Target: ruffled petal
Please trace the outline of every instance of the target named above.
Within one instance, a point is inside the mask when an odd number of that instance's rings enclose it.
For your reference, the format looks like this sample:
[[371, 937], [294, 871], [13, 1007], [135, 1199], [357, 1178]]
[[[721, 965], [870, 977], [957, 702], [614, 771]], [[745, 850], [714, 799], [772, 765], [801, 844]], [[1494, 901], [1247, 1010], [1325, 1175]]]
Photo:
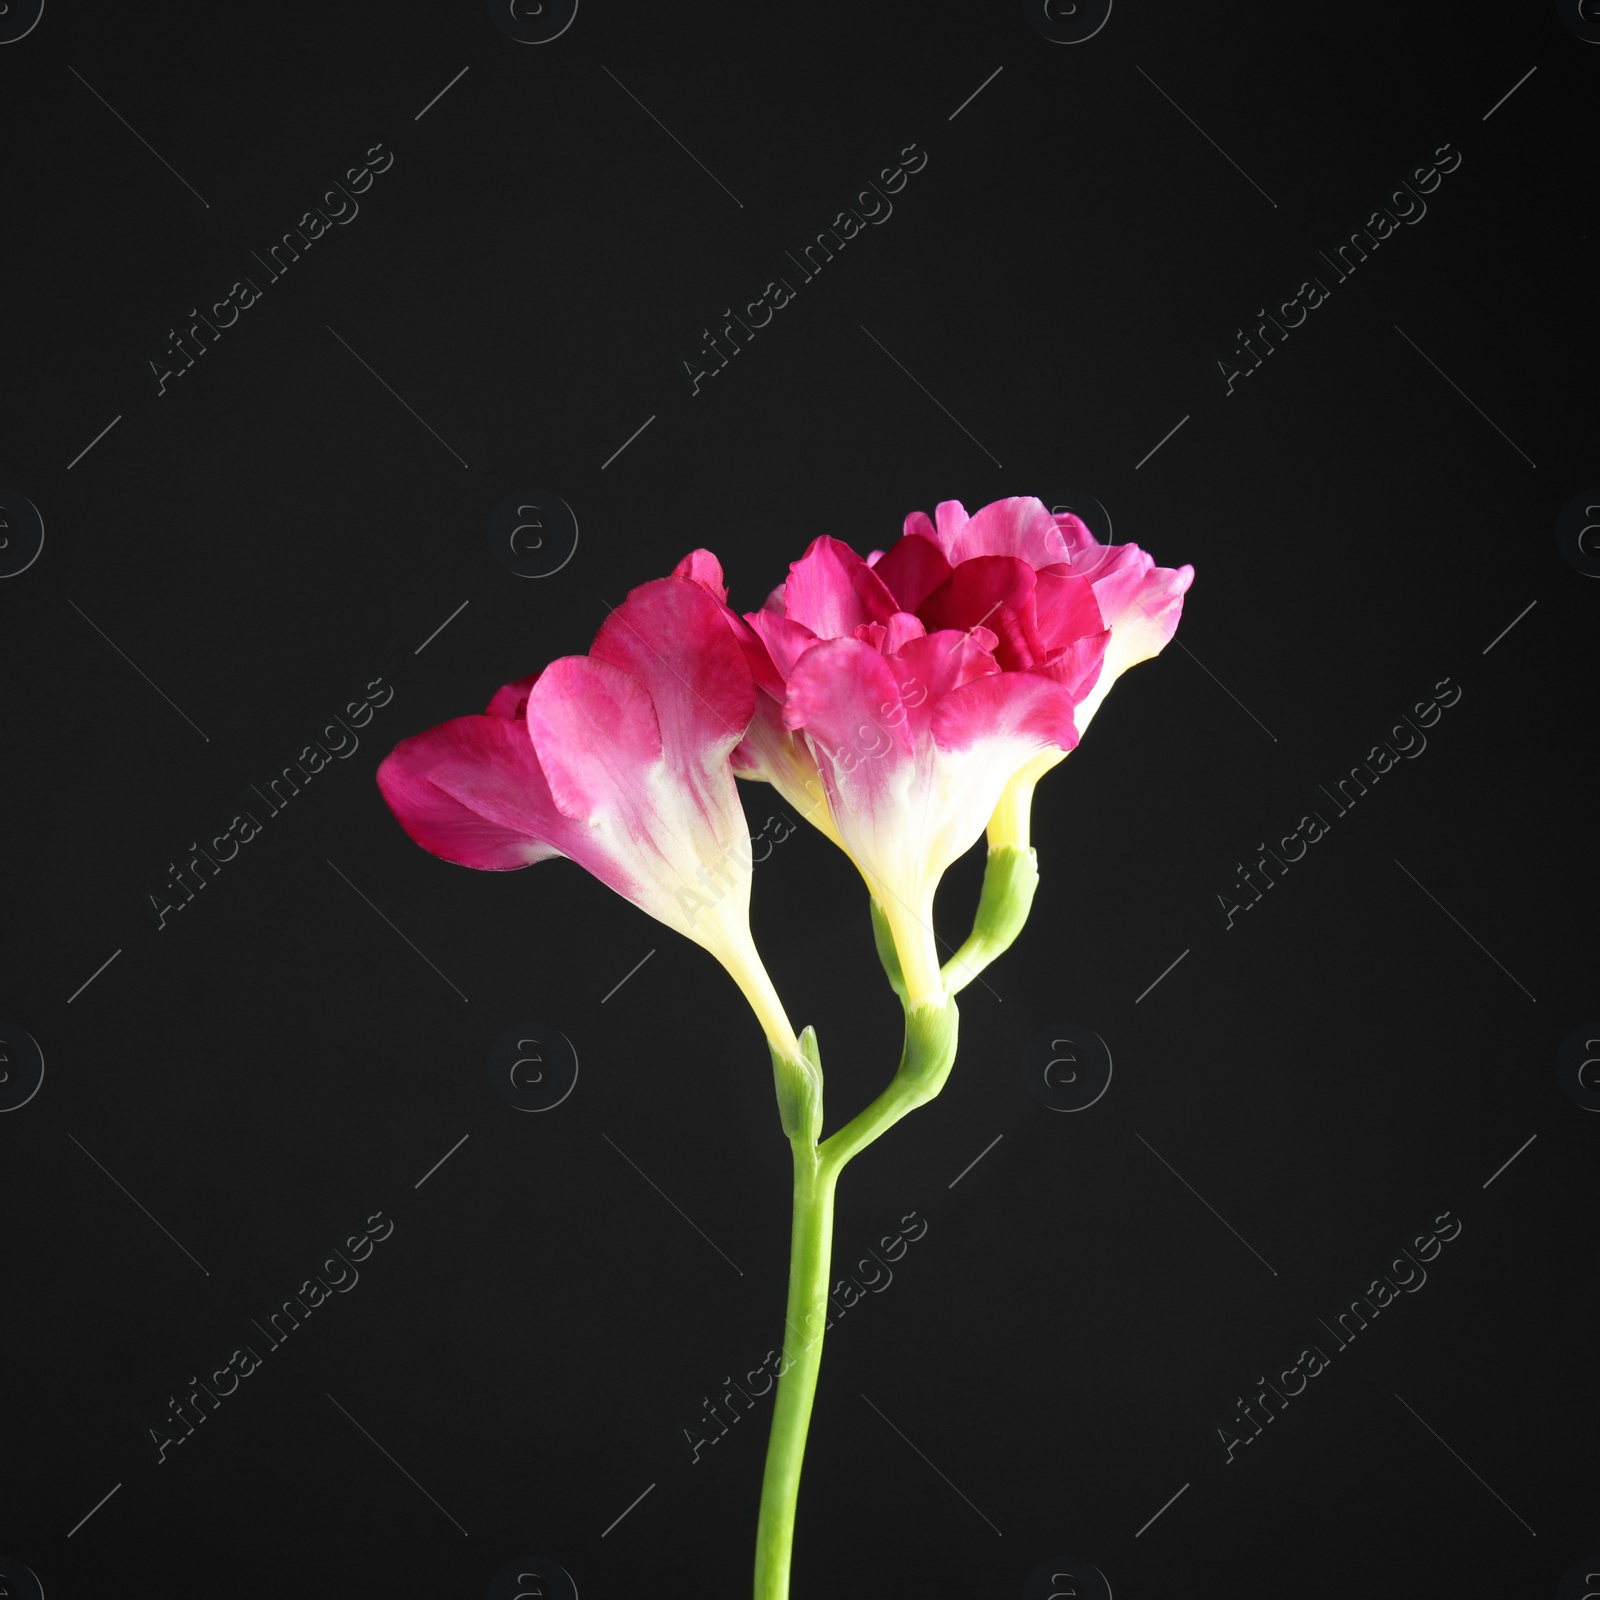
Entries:
[[898, 612], [886, 624], [874, 622], [859, 625], [852, 636], [869, 643], [882, 654], [893, 655], [913, 640], [924, 637], [927, 631], [920, 619], [911, 613]]
[[945, 752], [983, 751], [987, 762], [999, 772], [993, 795], [978, 822], [980, 832], [1004, 783], [1022, 762], [1050, 745], [1069, 752], [1078, 742], [1071, 696], [1060, 685], [1037, 673], [1005, 673], [975, 678], [943, 697], [934, 708], [932, 726], [933, 741]]
[[758, 681], [781, 698], [789, 675], [802, 654], [817, 642], [818, 636], [808, 627], [777, 612], [762, 610], [746, 614], [745, 620], [764, 645], [778, 681], [774, 686], [765, 676], [758, 675]]
[[896, 679], [912, 740], [917, 741], [930, 731], [935, 708], [946, 695], [975, 678], [995, 674], [1000, 670], [991, 648], [994, 636], [981, 629], [974, 631], [942, 630], [910, 642], [886, 660]]
[[800, 560], [792, 564], [784, 589], [783, 605], [786, 616], [810, 629], [819, 638], [849, 637], [858, 624], [873, 621], [886, 622], [899, 608], [885, 584], [852, 548], [828, 535], [814, 540]]
[[695, 582], [720, 602], [726, 603], [728, 591], [719, 559], [711, 552], [703, 548], [697, 548], [679, 562], [673, 570], [673, 576]]
[[[906, 533], [874, 565], [874, 571], [890, 590], [900, 608], [907, 612], [916, 612], [923, 601], [949, 577], [951, 568], [935, 540], [933, 528], [924, 514], [919, 512], [906, 519]], [[913, 526], [915, 518], [921, 518], [920, 524]], [[927, 532], [919, 531], [924, 524]]]
[[1045, 653], [1035, 619], [1035, 573], [1025, 560], [1004, 556], [981, 556], [960, 563], [945, 582], [925, 599], [918, 613], [929, 627], [964, 629], [983, 625], [995, 633], [999, 640], [998, 660], [1005, 670], [1021, 670]]
[[[819, 762], [833, 804], [835, 789], [847, 812], [871, 811], [882, 791], [911, 759], [912, 746], [898, 684], [888, 661], [867, 643], [848, 638], [822, 641], [803, 655], [789, 681], [783, 721], [790, 730], [804, 729]], [[839, 805], [833, 805], [835, 820], [840, 821]]]
[[506, 715], [460, 716], [401, 742], [381, 763], [376, 774], [379, 790], [407, 834], [421, 847], [450, 862], [486, 870], [513, 870], [563, 852], [574, 840], [580, 828], [557, 809], [524, 727]]
[[606, 618], [591, 647], [589, 658], [614, 665], [633, 675], [644, 687], [659, 725], [660, 739], [674, 765], [707, 763], [725, 758], [743, 736], [754, 709], [756, 692], [745, 654], [724, 620], [724, 607], [696, 582], [669, 576], [639, 586]]
[[556, 659], [540, 676], [529, 695], [523, 738], [530, 738], [555, 804], [563, 814], [579, 824], [620, 811], [632, 815], [645, 805], [645, 773], [663, 760], [662, 732], [648, 691], [636, 676], [609, 662], [583, 656]]
[[[1077, 639], [1046, 656], [1029, 668], [1030, 672], [1049, 678], [1065, 689], [1075, 703], [1087, 699], [1101, 675], [1107, 646], [1112, 636], [1110, 629]], [[1080, 735], [1087, 724], [1087, 718], [1077, 719]]]
[[1070, 547], [1050, 512], [1037, 497], [1023, 496], [1001, 499], [982, 508], [953, 533], [947, 552], [954, 563], [985, 555], [1014, 556], [1036, 568], [1070, 560]]
[[528, 694], [539, 674], [535, 673], [501, 687], [491, 699], [484, 714], [519, 721], [524, 716]]
[[1045, 652], [1055, 651], [1077, 639], [1099, 633], [1110, 624], [1102, 615], [1095, 588], [1090, 580], [1065, 567], [1053, 566], [1039, 571], [1035, 578], [1035, 614], [1038, 636]]

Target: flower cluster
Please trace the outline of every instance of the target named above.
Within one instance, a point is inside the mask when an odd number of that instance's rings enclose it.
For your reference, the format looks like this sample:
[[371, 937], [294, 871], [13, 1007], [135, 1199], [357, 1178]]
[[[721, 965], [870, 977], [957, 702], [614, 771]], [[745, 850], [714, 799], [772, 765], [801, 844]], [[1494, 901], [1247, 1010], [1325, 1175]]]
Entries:
[[776, 1054], [795, 1061], [802, 1051], [749, 935], [749, 834], [733, 777], [767, 781], [852, 859], [887, 929], [907, 1007], [941, 1004], [947, 996], [932, 929], [933, 895], [946, 868], [988, 831], [990, 851], [1026, 852], [1033, 786], [1076, 745], [1118, 675], [1162, 650], [1176, 628], [1192, 568], [1162, 569], [1135, 545], [1100, 545], [1079, 519], [1022, 496], [994, 502], [971, 516], [954, 500], [907, 517], [899, 540], [864, 557], [834, 537], [818, 537], [756, 612], [731, 610], [720, 562], [705, 548], [692, 551], [669, 576], [641, 585], [606, 619], [589, 651], [500, 689], [483, 715], [461, 717], [401, 743], [379, 768], [378, 785], [407, 833], [435, 855], [476, 868], [510, 870], [559, 853], [713, 953], [747, 996]]

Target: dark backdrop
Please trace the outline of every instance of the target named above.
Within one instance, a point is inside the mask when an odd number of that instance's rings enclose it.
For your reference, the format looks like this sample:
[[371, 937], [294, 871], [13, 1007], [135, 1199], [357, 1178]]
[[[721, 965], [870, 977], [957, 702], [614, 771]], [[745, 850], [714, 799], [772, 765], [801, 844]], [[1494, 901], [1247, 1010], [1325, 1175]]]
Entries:
[[[506, 1562], [559, 1562], [588, 1596], [746, 1593], [769, 1401], [731, 1393], [781, 1338], [790, 1174], [761, 1033], [714, 962], [563, 861], [500, 876], [447, 867], [406, 841], [372, 781], [387, 749], [591, 639], [608, 603], [706, 543], [751, 608], [818, 533], [881, 547], [913, 508], [1034, 493], [1197, 573], [1175, 647], [1127, 677], [1034, 807], [1044, 887], [1018, 946], [962, 996], [963, 1048], [946, 1091], [847, 1170], [838, 1207], [840, 1272], [894, 1231], [927, 1228], [829, 1335], [799, 1511], [796, 1596], [1091, 1594], [1090, 1562], [1118, 1595], [1548, 1594], [1593, 1551], [1595, 1077], [1593, 747], [1595, 412], [1589, 389], [1595, 27], [1538, 4], [1466, 20], [1432, 8], [1139, 7], [1032, 22], [1023, 7], [612, 7], [588, 1], [553, 42], [519, 43], [480, 5], [280, 10], [50, 4], [0, 56], [6, 170], [5, 691], [5, 1507], [1, 1554], [61, 1593], [485, 1595]], [[843, 856], [746, 787], [759, 864], [752, 920], [790, 1014], [820, 1033], [832, 1128], [893, 1071], [900, 1013], [875, 964], [864, 897]], [[494, 1093], [486, 1064], [506, 1033], [577, 1054], [572, 1093], [532, 1115]], [[927, 162], [812, 282], [786, 261], [890, 164]], [[1417, 748], [1340, 816], [1324, 794], [1419, 702], [1460, 691]], [[341, 712], [358, 724], [329, 766], [275, 816], [249, 798]], [[504, 500], [574, 514], [576, 548], [550, 522], [519, 577], [490, 548], [491, 517]], [[251, 1327], [341, 1248], [364, 1259], [277, 1349]], [[1099, 1101], [1067, 1114], [1028, 1090], [1067, 1047], [1112, 1057]], [[259, 257], [342, 177], [353, 208], [273, 281]], [[1342, 281], [1329, 254], [1408, 178], [1426, 194]], [[169, 1408], [244, 1346], [261, 1362], [189, 1437]], [[249, 809], [261, 830], [188, 903], [170, 875]], [[1337, 1341], [1337, 1312], [1460, 1224], [1365, 1330]], [[717, 321], [785, 276], [795, 298], [736, 356]], [[1328, 831], [1273, 887], [1253, 863], [1316, 810]], [[982, 851], [950, 873], [937, 913], [947, 940], [965, 933]], [[1328, 1363], [1285, 1408], [1255, 1398], [1314, 1345]], [[1327, 297], [1286, 340], [1254, 330], [1317, 277]], [[259, 296], [215, 342], [188, 327], [248, 278]], [[689, 386], [709, 331], [730, 364]]]

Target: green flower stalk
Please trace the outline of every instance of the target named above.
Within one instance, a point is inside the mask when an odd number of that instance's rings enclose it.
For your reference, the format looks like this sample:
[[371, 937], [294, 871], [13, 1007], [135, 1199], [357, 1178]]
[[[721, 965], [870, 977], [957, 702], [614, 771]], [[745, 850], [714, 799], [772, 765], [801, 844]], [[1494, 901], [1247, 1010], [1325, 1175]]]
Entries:
[[[786, 1333], [761, 1494], [755, 1557], [755, 1600], [788, 1600], [799, 1482], [828, 1317], [835, 1188], [844, 1165], [902, 1118], [940, 1093], [956, 1059], [957, 993], [1011, 946], [1030, 915], [1040, 876], [1028, 833], [1034, 785], [1075, 746], [1118, 675], [1171, 639], [1193, 569], [1160, 569], [1136, 545], [1101, 545], [1077, 517], [1016, 496], [968, 513], [954, 500], [908, 517], [899, 541], [866, 559], [833, 537], [817, 538], [757, 613], [732, 612], [717, 557], [695, 549], [666, 577], [638, 586], [601, 626], [589, 651], [502, 686], [481, 714], [461, 716], [402, 742], [378, 768], [378, 786], [405, 832], [437, 857], [487, 871], [509, 871], [561, 854], [717, 959], [748, 1000], [769, 1042], [781, 1125], [793, 1151], [793, 1207]], [[875, 946], [906, 1019], [902, 1055], [892, 1080], [864, 1109], [823, 1139], [823, 1073], [814, 1030], [795, 1034], [749, 931], [752, 846], [734, 777], [765, 780], [850, 859], [868, 887]], [[987, 831], [989, 856], [972, 931], [961, 947], [941, 964], [931, 914], [942, 874]]]
[[812, 1028], [801, 1034], [802, 1060], [784, 1060], [773, 1050], [781, 1116], [793, 1150], [794, 1187], [786, 1331], [758, 1515], [754, 1593], [757, 1600], [787, 1600], [801, 1470], [827, 1327], [835, 1192], [839, 1175], [846, 1163], [907, 1113], [937, 1096], [948, 1077], [956, 1054], [958, 1014], [953, 999], [907, 1008], [904, 1046], [895, 1078], [876, 1099], [827, 1140], [816, 1142], [821, 1120], [821, 1071]]

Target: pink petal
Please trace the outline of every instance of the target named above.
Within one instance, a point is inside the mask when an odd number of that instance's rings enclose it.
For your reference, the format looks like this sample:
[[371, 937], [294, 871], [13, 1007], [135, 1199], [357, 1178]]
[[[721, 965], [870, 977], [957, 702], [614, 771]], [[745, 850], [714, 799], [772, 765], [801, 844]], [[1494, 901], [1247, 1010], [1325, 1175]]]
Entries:
[[1054, 520], [1070, 548], [1073, 573], [1087, 578], [1092, 584], [1105, 625], [1112, 628], [1115, 636], [1108, 654], [1117, 660], [1116, 671], [1157, 654], [1173, 636], [1182, 610], [1181, 600], [1193, 581], [1193, 566], [1170, 569], [1157, 567], [1151, 557], [1136, 545], [1101, 545], [1078, 518], [1065, 513]]
[[969, 519], [962, 502], [951, 500], [936, 504], [934, 523], [935, 529], [934, 538], [940, 549], [953, 567], [960, 558], [954, 552], [956, 542]]
[[1042, 651], [1035, 623], [1035, 571], [1024, 561], [1013, 557], [985, 556], [963, 561], [923, 603], [919, 613], [929, 627], [965, 629], [982, 625], [992, 630], [1000, 640], [999, 662], [1008, 671], [1028, 666]]
[[991, 742], [1040, 750], [1052, 746], [1071, 751], [1079, 740], [1073, 717], [1073, 698], [1059, 685], [1033, 672], [980, 676], [944, 696], [933, 709], [932, 730], [935, 743], [944, 751], [967, 751]]
[[537, 673], [505, 685], [495, 693], [488, 705], [485, 714], [520, 721], [524, 715], [528, 693], [538, 677]]
[[764, 610], [748, 614], [745, 619], [764, 645], [779, 680], [775, 687], [764, 677], [759, 678], [763, 685], [782, 698], [784, 691], [783, 686], [800, 656], [817, 642], [817, 636], [811, 629], [776, 612]]
[[891, 618], [887, 625], [876, 622], [862, 624], [855, 629], [852, 636], [868, 643], [882, 654], [895, 655], [908, 643], [925, 636], [926, 630], [920, 619], [912, 614], [901, 611]]
[[408, 835], [419, 845], [448, 861], [485, 870], [512, 870], [563, 852], [581, 830], [557, 809], [524, 727], [506, 715], [461, 716], [401, 742], [381, 763], [376, 777], [382, 795]]
[[659, 726], [659, 741], [667, 750], [697, 762], [725, 757], [743, 736], [755, 706], [756, 689], [746, 655], [724, 619], [725, 608], [696, 582], [669, 576], [638, 586], [605, 620], [591, 645], [590, 657], [622, 669], [643, 685]]
[[822, 641], [803, 655], [790, 678], [783, 719], [789, 729], [803, 729], [817, 757], [832, 812], [843, 833], [850, 818], [868, 816], [892, 803], [892, 793], [903, 784], [914, 753], [898, 683], [889, 662], [868, 644], [849, 638]]
[[1036, 623], [1038, 635], [1045, 651], [1054, 651], [1076, 639], [1100, 633], [1109, 623], [1103, 618], [1095, 587], [1085, 578], [1068, 569], [1052, 567], [1040, 571], [1036, 577]]
[[526, 728], [556, 806], [573, 821], [585, 825], [598, 814], [622, 811], [630, 816], [641, 806], [645, 772], [663, 757], [663, 739], [656, 712], [644, 684], [633, 673], [594, 657], [566, 657], [549, 664], [533, 687], [527, 705]]
[[698, 548], [682, 559], [673, 570], [673, 576], [689, 580], [698, 584], [720, 602], [726, 602], [728, 591], [719, 559], [711, 552], [703, 548]]
[[1046, 677], [1062, 686], [1076, 703], [1089, 695], [1100, 677], [1108, 644], [1112, 636], [1111, 630], [1103, 630], [1095, 634], [1081, 637], [1055, 650], [1028, 669], [1032, 673]]
[[907, 533], [875, 564], [874, 571], [890, 590], [902, 610], [913, 613], [950, 574], [950, 566], [933, 538], [933, 530], [930, 523], [926, 535], [913, 531], [913, 519], [920, 517], [923, 524], [927, 524], [926, 515], [914, 512], [906, 521]]
[[872, 621], [885, 622], [899, 609], [882, 581], [851, 547], [827, 535], [814, 540], [800, 560], [792, 564], [784, 589], [783, 609], [789, 618], [809, 628], [820, 638], [848, 637], [860, 623]]
[[931, 728], [935, 708], [947, 694], [978, 677], [999, 672], [995, 658], [976, 633], [952, 630], [943, 630], [912, 641], [887, 661], [896, 679], [902, 705], [906, 708], [909, 731], [914, 742]]
[[984, 555], [1017, 557], [1036, 568], [1070, 560], [1070, 547], [1048, 509], [1036, 497], [1010, 497], [985, 506], [957, 529], [952, 516], [950, 541], [945, 550], [953, 564]]

